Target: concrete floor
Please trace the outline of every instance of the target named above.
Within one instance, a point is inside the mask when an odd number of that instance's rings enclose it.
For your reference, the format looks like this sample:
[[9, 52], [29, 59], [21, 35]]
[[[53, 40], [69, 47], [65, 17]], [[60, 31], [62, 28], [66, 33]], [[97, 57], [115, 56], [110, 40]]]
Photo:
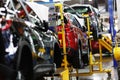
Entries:
[[[106, 79], [108, 78], [108, 74], [106, 73], [95, 73], [89, 76], [79, 76], [79, 80], [119, 80], [118, 77], [117, 68], [116, 70], [113, 66], [113, 59], [110, 57], [103, 57], [103, 69], [111, 69], [111, 79]], [[89, 67], [90, 66], [86, 67], [86, 69], [79, 70], [79, 72], [83, 72], [81, 71], [86, 72], [88, 71], [89, 73]], [[98, 68], [98, 66], [94, 66], [94, 70], [97, 70]], [[97, 60], [96, 58], [95, 60]]]
[[[79, 75], [78, 80], [119, 80], [118, 77], [117, 68], [116, 70], [113, 66], [113, 61], [112, 57], [103, 57], [103, 69], [111, 69], [111, 77], [112, 78], [108, 79], [108, 74], [106, 73], [95, 73], [91, 75], [87, 76], [89, 75], [85, 76], [80, 76]], [[85, 73], [89, 72], [89, 66], [85, 67], [85, 69], [79, 69], [79, 73]], [[63, 80], [61, 78], [55, 77], [54, 76], [54, 80]], [[76, 77], [70, 77], [70, 80], [77, 80]], [[94, 68], [92, 69], [97, 70], [98, 68], [98, 66], [94, 66]], [[46, 79], [47, 80], [51, 80], [48, 76]], [[77, 70], [73, 70], [72, 73], [75, 73], [76, 71]], [[96, 62], [98, 59], [96, 56], [95, 58]]]

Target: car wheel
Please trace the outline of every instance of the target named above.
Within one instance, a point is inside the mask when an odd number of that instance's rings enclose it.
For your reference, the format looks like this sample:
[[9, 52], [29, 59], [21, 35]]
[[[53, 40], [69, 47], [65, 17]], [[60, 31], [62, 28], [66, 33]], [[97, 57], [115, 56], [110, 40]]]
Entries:
[[56, 43], [54, 47], [54, 63], [55, 63], [57, 68], [60, 67], [61, 67], [62, 60], [62, 56], [59, 44]]
[[[18, 78], [22, 78], [19, 80], [33, 80], [33, 67], [32, 58], [32, 54], [30, 46], [27, 41], [22, 41], [18, 44], [21, 44], [18, 46], [18, 50], [17, 61], [17, 67], [16, 67], [18, 71]], [[20, 75], [22, 76], [19, 76]]]
[[79, 41], [78, 48], [78, 56], [79, 66], [81, 66], [77, 68], [83, 68], [84, 63], [83, 65], [83, 60], [82, 56], [83, 58], [82, 49], [82, 45], [81, 41]]
[[93, 37], [94, 40], [98, 40], [98, 31], [97, 27], [94, 27], [92, 31]]
[[77, 61], [73, 60], [76, 61], [73, 63], [77, 63], [72, 67], [77, 68], [82, 68], [83, 66], [82, 53], [81, 41], [78, 42], [78, 48], [76, 56], [75, 54], [76, 60]]

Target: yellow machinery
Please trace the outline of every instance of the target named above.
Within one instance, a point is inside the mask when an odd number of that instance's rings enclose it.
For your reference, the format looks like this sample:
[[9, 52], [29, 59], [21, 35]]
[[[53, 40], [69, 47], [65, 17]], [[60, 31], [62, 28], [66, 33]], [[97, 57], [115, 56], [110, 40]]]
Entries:
[[[62, 31], [60, 32], [58, 32], [58, 34], [62, 34], [63, 44], [63, 51], [64, 55], [63, 53], [64, 56], [62, 65], [63, 67], [59, 69], [56, 70], [55, 74], [60, 74], [56, 76], [60, 76], [61, 78], [61, 80], [70, 80], [70, 77], [75, 76], [73, 77], [77, 77], [77, 80], [79, 76], [86, 76], [91, 75], [95, 73], [108, 73], [108, 76], [111, 77], [110, 73], [111, 71], [111, 69], [103, 69], [103, 63], [102, 65], [103, 61], [102, 50], [102, 46], [106, 48], [110, 53], [114, 53], [114, 56], [117, 61], [120, 60], [120, 47], [119, 47], [116, 45], [113, 49], [112, 45], [112, 41], [105, 36], [102, 37], [104, 38], [98, 39], [99, 47], [99, 52], [100, 56], [99, 59], [101, 60], [97, 61], [94, 61], [93, 59], [93, 55], [91, 50], [89, 53], [89, 72], [78, 73], [80, 72], [77, 70], [76, 69], [76, 73], [70, 73], [70, 70], [68, 66], [67, 56], [66, 49], [65, 35], [64, 24], [63, 9], [63, 4], [61, 3], [55, 3], [54, 6], [59, 8], [60, 15], [62, 24]], [[88, 15], [87, 16], [87, 26], [88, 30], [87, 34], [89, 42], [90, 47], [92, 45], [90, 44], [92, 39], [91, 39], [90, 35], [93, 33], [90, 31], [90, 27]], [[94, 70], [94, 68], [93, 70], [94, 66], [98, 66], [99, 69], [98, 70]], [[105, 40], [105, 39], [109, 41], [110, 44], [108, 44]], [[31, 2], [35, 0], [30, 0]], [[40, 51], [45, 51], [41, 49]]]
[[[112, 41], [105, 36], [102, 37], [104, 38], [98, 39], [99, 47], [99, 55], [100, 53], [99, 61], [94, 61], [93, 59], [93, 55], [91, 50], [89, 53], [89, 72], [78, 73], [80, 72], [77, 70], [76, 69], [76, 73], [70, 73], [70, 70], [68, 66], [67, 56], [66, 49], [65, 34], [64, 25], [63, 10], [63, 4], [59, 3], [57, 3], [56, 2], [55, 7], [58, 7], [59, 9], [61, 19], [62, 25], [62, 31], [60, 32], [58, 32], [58, 34], [62, 34], [63, 44], [63, 53], [64, 57], [62, 65], [63, 67], [56, 70], [55, 75], [54, 73], [54, 77], [57, 73], [57, 76], [60, 76], [61, 78], [61, 80], [70, 80], [70, 77], [74, 76], [75, 77], [78, 79], [79, 76], [86, 76], [91, 75], [95, 73], [108, 73], [108, 78], [111, 78], [111, 74], [109, 73], [111, 73], [111, 69], [103, 69], [103, 64], [101, 63], [103, 63], [102, 48], [103, 47], [107, 49], [110, 53], [114, 53], [114, 56], [116, 60], [119, 60], [120, 58], [120, 53], [119, 55], [120, 49], [120, 48], [116, 46], [115, 48], [114, 46], [114, 50], [112, 46]], [[92, 32], [91, 33], [90, 28], [89, 19], [87, 15], [87, 26], [88, 30], [87, 33], [90, 47], [91, 45], [91, 40], [92, 40], [90, 36], [91, 36]], [[99, 69], [98, 70], [94, 70], [94, 68], [93, 70], [94, 66], [98, 66]], [[104, 40], [106, 39], [109, 43], [108, 43]]]
[[[98, 39], [99, 45], [99, 52], [100, 56], [99, 59], [101, 60], [97, 61], [93, 61], [93, 55], [91, 50], [89, 53], [89, 72], [79, 73], [78, 69], [77, 71], [76, 69], [76, 73], [70, 73], [69, 67], [68, 66], [67, 57], [65, 41], [65, 33], [64, 28], [64, 24], [63, 20], [64, 22], [63, 15], [63, 5], [61, 3], [58, 3], [54, 5], [59, 8], [60, 16], [61, 16], [62, 26], [62, 32], [58, 32], [58, 34], [62, 34], [63, 42], [63, 51], [64, 55], [63, 64], [61, 64], [65, 67], [58, 69], [57, 70], [57, 74], [61, 74], [58, 76], [60, 76], [62, 80], [70, 80], [69, 78], [73, 76], [78, 78], [80, 76], [86, 76], [91, 75], [95, 73], [108, 73], [108, 75], [109, 77], [107, 78], [111, 78], [110, 71], [111, 73], [111, 69], [103, 69], [103, 63], [102, 65], [103, 61], [102, 50], [102, 46], [106, 48], [111, 54], [113, 49], [112, 44], [112, 43], [110, 39], [108, 39], [106, 38], [108, 37], [102, 37], [105, 38], [105, 39]], [[91, 38], [90, 36], [92, 32], [90, 30], [89, 18], [87, 16], [87, 26], [88, 30], [87, 35], [88, 35], [89, 45], [92, 45], [90, 44], [92, 39]], [[114, 52], [114, 54], [115, 58], [119, 58], [118, 56], [120, 49], [120, 48], [116, 47], [114, 49], [115, 54]], [[94, 68], [93, 70], [94, 66], [98, 66], [99, 69], [98, 70], [94, 70]], [[104, 40], [107, 39], [109, 41], [110, 44], [109, 44]]]
[[[78, 71], [75, 72], [77, 73], [71, 73], [70, 76], [77, 76], [75, 77], [84, 76], [89, 76], [95, 73], [108, 73], [108, 78], [111, 78], [111, 73], [110, 75], [111, 69], [103, 69], [103, 63], [102, 65], [103, 61], [102, 50], [102, 46], [104, 46], [111, 54], [112, 52], [112, 48], [111, 44], [109, 44], [103, 39], [98, 39], [99, 47], [99, 52], [100, 56], [99, 57], [99, 61], [94, 61], [93, 59], [93, 55], [91, 50], [90, 49], [89, 55], [89, 72], [78, 73], [80, 72]], [[87, 15], [87, 27], [88, 29], [87, 34], [89, 42], [89, 45], [91, 49], [91, 40], [92, 40], [94, 39], [90, 37], [92, 33], [90, 30], [90, 28], [89, 19]], [[98, 69], [96, 70], [92, 69], [95, 67], [93, 66], [98, 66]], [[118, 53], [118, 51], [120, 51], [120, 49], [118, 49], [118, 48], [114, 50]], [[110, 43], [113, 43], [110, 41], [109, 39]], [[106, 38], [105, 36], [104, 38]]]
[[[87, 73], [79, 73], [75, 75], [80, 76], [84, 75], [82, 76], [88, 75], [92, 75], [94, 73], [108, 73], [108, 78], [111, 78], [111, 73], [110, 75], [111, 69], [103, 69], [103, 64], [101, 63], [105, 62], [103, 60], [102, 51], [102, 47], [103, 47], [109, 51], [111, 54], [112, 52], [114, 56], [112, 57], [114, 57], [116, 61], [120, 60], [120, 47], [117, 46], [117, 43], [115, 47], [112, 47], [112, 41], [106, 36], [102, 36], [102, 38], [98, 39], [99, 47], [99, 52], [100, 56], [99, 57], [99, 61], [94, 61], [93, 59], [93, 55], [91, 50], [89, 53], [89, 72]], [[90, 36], [92, 33], [90, 30], [89, 22], [89, 18], [87, 18], [87, 24], [88, 32], [87, 33], [90, 47], [91, 49], [91, 40], [92, 40]], [[93, 68], [94, 66], [98, 66], [98, 70], [94, 70]]]
[[63, 5], [60, 3], [56, 3], [55, 6], [56, 7], [60, 8], [59, 9], [61, 20], [62, 28], [62, 32], [58, 32], [58, 34], [62, 34], [63, 44], [63, 52], [64, 53], [63, 56], [64, 54], [63, 63], [62, 65], [65, 67], [61, 69], [63, 70], [60, 72], [61, 79], [64, 80], [69, 80], [69, 70], [67, 66], [68, 66], [67, 57], [66, 48], [65, 35], [64, 23], [63, 10]]
[[[112, 71], [109, 69], [103, 69], [102, 62], [103, 64], [102, 51], [102, 46], [103, 46], [109, 51], [110, 51], [111, 54], [112, 52], [112, 46], [102, 39], [98, 39], [99, 47], [99, 52], [100, 56], [99, 59], [101, 60], [97, 61], [99, 62], [93, 61], [93, 57], [92, 52], [91, 50], [89, 54], [90, 55], [89, 58], [90, 56], [89, 61], [90, 73], [89, 71], [90, 74], [94, 73], [98, 73], [105, 72], [109, 73]], [[87, 18], [88, 34], [87, 32], [90, 43], [90, 48], [91, 46], [91, 42], [90, 35], [92, 32], [90, 30], [89, 22], [89, 18]], [[98, 68], [98, 70], [93, 70], [94, 65], [98, 65], [99, 70]]]
[[[53, 78], [56, 74], [60, 74], [56, 76], [60, 76], [61, 78], [61, 80], [70, 80], [70, 77], [73, 76], [77, 77], [81, 76], [85, 76], [92, 75], [94, 73], [108, 73], [108, 76], [111, 77], [110, 75], [111, 69], [103, 69], [103, 64], [102, 66], [103, 61], [102, 52], [102, 46], [104, 46], [110, 53], [114, 52], [114, 56], [116, 60], [119, 60], [120, 58], [120, 53], [119, 55], [120, 49], [120, 48], [116, 46], [115, 48], [114, 46], [114, 50], [112, 46], [111, 43], [112, 44], [111, 39], [110, 41], [108, 38], [107, 40], [109, 40], [109, 42], [110, 44], [109, 45], [104, 39], [100, 38], [102, 39], [98, 39], [99, 45], [99, 52], [100, 56], [99, 59], [101, 60], [97, 61], [93, 61], [93, 55], [91, 50], [89, 53], [89, 72], [79, 73], [78, 69], [77, 71], [76, 69], [76, 73], [70, 73], [70, 70], [68, 66], [67, 56], [66, 49], [65, 35], [64, 24], [63, 9], [63, 4], [59, 3], [55, 3], [55, 7], [58, 7], [59, 9], [61, 19], [62, 25], [62, 31], [60, 32], [58, 32], [58, 34], [62, 34], [63, 44], [63, 54], [64, 52], [63, 56], [64, 54], [63, 64], [62, 62], [63, 67], [59, 69], [57, 69], [54, 75], [53, 74]], [[89, 45], [92, 45], [90, 44], [92, 39], [91, 40], [90, 36], [92, 32], [91, 33], [90, 28], [89, 19], [87, 15], [87, 26], [88, 30], [87, 35], [88, 35]], [[97, 65], [99, 69], [98, 70], [94, 70], [93, 68], [96, 64]], [[107, 37], [102, 37], [105, 38]]]

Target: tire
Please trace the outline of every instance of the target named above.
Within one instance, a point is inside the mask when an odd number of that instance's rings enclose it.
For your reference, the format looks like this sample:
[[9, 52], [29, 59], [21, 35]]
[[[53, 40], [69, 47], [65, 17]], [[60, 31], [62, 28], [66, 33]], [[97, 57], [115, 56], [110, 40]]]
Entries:
[[82, 44], [80, 40], [79, 42], [79, 46], [78, 44], [79, 48], [78, 51], [79, 55], [78, 53], [79, 57], [80, 62], [79, 60], [79, 62], [81, 66], [81, 68], [83, 68], [89, 64], [89, 62], [88, 53], [83, 54], [82, 49]]
[[78, 51], [77, 49], [76, 54], [73, 55], [72, 63], [74, 68], [75, 68], [79, 69], [83, 67], [82, 52], [81, 42], [79, 40], [78, 47]]
[[59, 44], [56, 43], [54, 47], [54, 54], [53, 58], [54, 60], [53, 61], [56, 65], [57, 68], [61, 67], [62, 60], [62, 56]]
[[92, 31], [93, 38], [94, 40], [98, 40], [98, 25], [94, 22], [93, 21], [91, 25], [93, 28], [94, 29], [90, 31]]
[[18, 71], [19, 71], [22, 76], [21, 75], [22, 80], [33, 80], [33, 67], [32, 58], [32, 54], [30, 46], [27, 41], [21, 41], [19, 44], [18, 48], [17, 59], [17, 67], [16, 67]]
[[95, 30], [91, 31], [93, 32], [92, 35], [93, 33], [93, 38], [94, 40], [98, 40], [98, 32]]
[[79, 41], [78, 48], [78, 55], [79, 67], [77, 68], [83, 68], [83, 59], [82, 56], [83, 58], [82, 49], [82, 45], [81, 41]]
[[98, 38], [98, 31], [97, 27], [98, 26], [94, 27], [92, 32], [93, 36], [94, 41], [95, 40], [98, 40], [99, 36]]

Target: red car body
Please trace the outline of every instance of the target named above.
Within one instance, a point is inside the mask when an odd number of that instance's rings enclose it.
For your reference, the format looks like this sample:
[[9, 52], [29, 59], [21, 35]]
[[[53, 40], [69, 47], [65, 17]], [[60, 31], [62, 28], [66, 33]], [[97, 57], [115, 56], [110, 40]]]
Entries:
[[[64, 26], [65, 30], [65, 36], [66, 48], [71, 48], [75, 50], [76, 52], [78, 49], [78, 43], [79, 45], [78, 41], [81, 40], [83, 41], [81, 42], [85, 42], [86, 41], [82, 39], [85, 39], [83, 38], [84, 36], [83, 32], [77, 27], [76, 26], [72, 24], [70, 20], [67, 20], [67, 22]], [[63, 46], [62, 42], [63, 44], [62, 40], [63, 42], [62, 38], [62, 34], [60, 34], [62, 33], [58, 34], [58, 39], [59, 39], [61, 43], [60, 46], [63, 47]], [[62, 32], [62, 27], [60, 24], [58, 27], [57, 25], [56, 31], [58, 32]]]
[[[65, 39], [66, 47], [68, 58], [69, 60], [67, 61], [71, 63], [72, 65], [73, 63], [73, 68], [75, 64], [75, 68], [77, 64], [77, 67], [80, 67], [81, 63], [79, 66], [79, 64], [82, 60], [79, 61], [79, 57], [81, 59], [80, 57], [82, 57], [82, 49], [86, 48], [85, 47], [85, 46], [81, 44], [83, 44], [87, 43], [85, 42], [85, 38], [83, 37], [85, 37], [83, 32], [82, 32], [80, 28], [74, 25], [73, 25], [68, 16], [67, 13], [64, 15], [64, 24], [65, 22], [64, 26], [65, 34]], [[63, 32], [62, 31], [62, 28], [64, 28], [60, 25], [56, 27], [56, 30], [58, 33], [58, 38], [60, 42], [60, 44], [61, 50], [63, 47], [63, 43], [62, 34], [58, 32]]]
[[[78, 46], [77, 47], [78, 41], [78, 37], [74, 30], [74, 28], [70, 28], [71, 26], [69, 22], [66, 24], [65, 25], [65, 37], [66, 47], [69, 48], [74, 48], [72, 49], [77, 50]], [[58, 37], [61, 42], [60, 46], [63, 47], [63, 45], [62, 34], [58, 34]], [[59, 31], [57, 32], [62, 31], [62, 26], [57, 26], [57, 31]]]

